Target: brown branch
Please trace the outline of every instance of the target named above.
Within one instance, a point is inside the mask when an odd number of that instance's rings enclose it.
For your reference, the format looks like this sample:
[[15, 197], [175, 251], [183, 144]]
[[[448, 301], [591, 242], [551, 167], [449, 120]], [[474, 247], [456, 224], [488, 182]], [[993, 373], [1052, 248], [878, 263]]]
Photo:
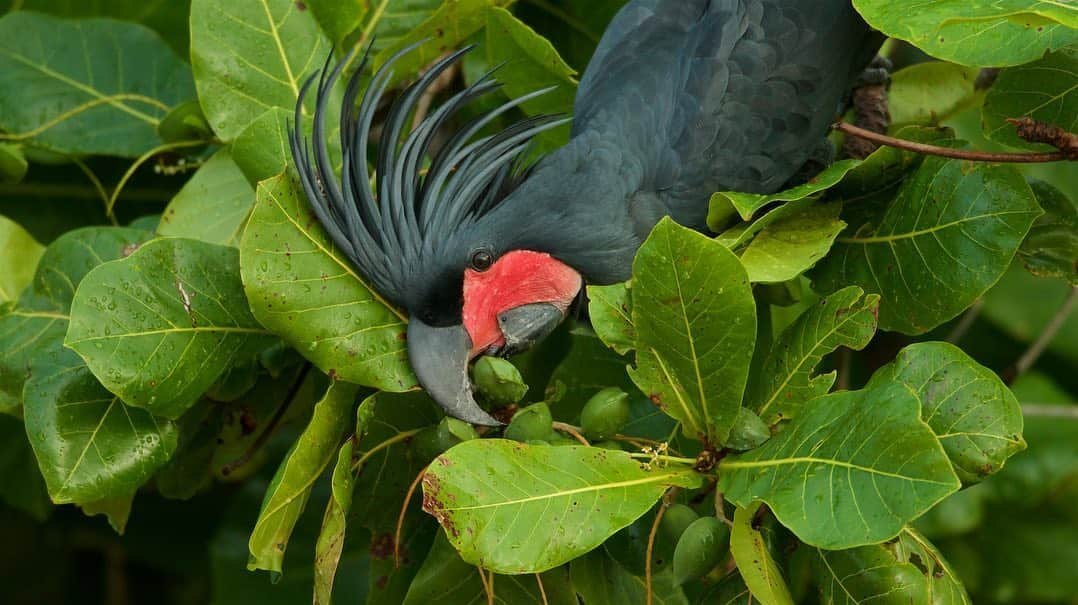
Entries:
[[428, 467], [424, 467], [418, 474], [413, 481], [407, 491], [400, 510], [395, 531], [393, 548], [394, 564], [394, 569], [400, 569], [401, 563], [401, 551], [400, 546], [404, 521], [409, 504], [418, 486], [425, 475]]
[[676, 487], [671, 487], [665, 492], [649, 533], [646, 549], [645, 574], [645, 583], [646, 605], [652, 605], [653, 601], [652, 586], [652, 559], [657, 531], [661, 521], [667, 510], [680, 490]]
[[[871, 132], [882, 134], [886, 133], [891, 120], [889, 107], [887, 87], [885, 83], [880, 83], [857, 87], [852, 94], [852, 102], [855, 124]], [[849, 137], [843, 143], [843, 155], [850, 158], [863, 159], [878, 149], [878, 144], [870, 139]]]
[[1078, 134], [1072, 133], [1056, 125], [1038, 121], [1028, 117], [1021, 118], [1008, 118], [1007, 122], [1015, 125], [1017, 135], [1024, 140], [1031, 143], [1047, 144], [1059, 150], [1068, 161], [1078, 161]]
[[552, 428], [557, 431], [567, 433], [583, 445], [588, 447], [590, 444], [577, 427], [561, 422], [556, 421], [552, 424]]
[[1014, 365], [1003, 373], [1004, 381], [1008, 384], [1012, 383], [1035, 363], [1044, 352], [1063, 326], [1078, 303], [1078, 287], [1073, 287], [1064, 301], [1037, 338], [1014, 364]]
[[1068, 159], [1063, 152], [1045, 153], [998, 153], [956, 149], [914, 142], [872, 132], [848, 123], [840, 122], [833, 125], [832, 128], [850, 136], [858, 137], [884, 145], [922, 154], [969, 161], [1007, 163], [1038, 163], [1064, 161]]

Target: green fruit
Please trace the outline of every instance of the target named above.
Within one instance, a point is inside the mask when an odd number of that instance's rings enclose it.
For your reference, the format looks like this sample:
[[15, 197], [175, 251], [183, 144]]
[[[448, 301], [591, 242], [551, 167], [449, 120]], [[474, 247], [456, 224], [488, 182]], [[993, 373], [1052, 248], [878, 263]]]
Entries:
[[497, 407], [519, 402], [524, 396], [528, 390], [528, 386], [524, 384], [521, 374], [513, 364], [503, 359], [492, 357], [482, 357], [473, 365], [472, 380], [479, 396]]
[[675, 581], [680, 585], [704, 576], [718, 565], [728, 552], [730, 533], [728, 526], [714, 517], [702, 517], [693, 522], [684, 530], [677, 543], [673, 557], [673, 570]]
[[197, 141], [207, 141], [213, 139], [213, 132], [204, 115], [198, 101], [188, 101], [173, 108], [158, 124], [157, 131], [161, 139], [166, 142]]
[[505, 438], [522, 442], [533, 440], [548, 440], [552, 438], [552, 424], [553, 420], [548, 406], [544, 403], [540, 402], [522, 409], [515, 414], [504, 433]]
[[418, 456], [425, 460], [432, 459], [456, 445], [464, 441], [478, 438], [478, 434], [472, 426], [458, 419], [446, 417], [438, 425], [422, 430], [414, 439], [413, 446]]
[[627, 394], [619, 388], [614, 387], [601, 390], [588, 400], [581, 413], [581, 423], [584, 434], [591, 440], [604, 440], [616, 435], [629, 419], [630, 407]]
[[669, 540], [671, 544], [675, 544], [680, 538], [683, 532], [693, 523], [698, 520], [699, 516], [692, 508], [683, 504], [674, 504], [668, 507], [660, 524], [660, 529], [664, 537]]

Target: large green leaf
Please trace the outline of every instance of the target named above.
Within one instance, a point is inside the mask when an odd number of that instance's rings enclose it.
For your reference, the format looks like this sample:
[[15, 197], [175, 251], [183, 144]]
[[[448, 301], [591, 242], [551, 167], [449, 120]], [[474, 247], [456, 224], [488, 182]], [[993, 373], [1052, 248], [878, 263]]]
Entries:
[[125, 259], [97, 267], [86, 276], [75, 295], [65, 345], [79, 353], [101, 383], [127, 403], [167, 418], [178, 418], [227, 370], [235, 364], [247, 362], [273, 342], [272, 336], [255, 321], [247, 307], [239, 277], [237, 250], [189, 239], [165, 238], [147, 243]]
[[980, 70], [944, 62], [926, 62], [909, 66], [894, 73], [888, 93], [888, 101], [892, 128], [915, 124], [937, 124], [976, 104], [979, 95], [975, 85]]
[[188, 19], [190, 0], [99, 0], [12, 0], [12, 5], [18, 5], [20, 10], [41, 12], [67, 18], [104, 17], [141, 23], [159, 33], [178, 55], [186, 58], [188, 47]]
[[764, 359], [758, 380], [754, 381], [748, 392], [745, 405], [754, 410], [770, 425], [784, 418], [796, 417], [803, 406], [809, 401], [827, 393], [836, 379], [836, 372], [814, 376], [815, 369], [823, 357], [842, 346], [857, 350], [862, 349], [875, 335], [879, 298], [875, 295], [865, 295], [859, 287], [850, 286], [828, 296], [806, 311], [779, 335]]
[[1023, 420], [1021, 410], [1015, 397], [994, 372], [980, 365], [957, 347], [944, 342], [926, 342], [912, 345], [902, 350], [894, 362], [878, 370], [869, 383], [869, 387], [897, 382], [905, 385], [921, 399], [923, 419], [930, 425], [944, 447], [960, 479], [966, 483], [975, 483], [999, 471], [1008, 458], [1027, 447], [1022, 438]]
[[881, 605], [929, 605], [927, 580], [915, 564], [897, 559], [893, 545], [866, 545], [853, 549], [833, 551], [813, 549], [813, 568], [822, 605], [860, 605], [866, 603], [873, 603]]
[[1035, 221], [1017, 254], [1029, 272], [1042, 277], [1056, 277], [1066, 280], [1072, 285], [1078, 285], [1078, 204], [1057, 188], [1040, 181], [1032, 181], [1030, 184], [1039, 204], [1045, 213]]
[[321, 65], [330, 51], [330, 46], [318, 26], [313, 15], [291, 0], [234, 0], [226, 3], [213, 0], [193, 0], [191, 10], [191, 56], [199, 98], [208, 121], [222, 140], [230, 141], [237, 137], [249, 123], [269, 109], [278, 107], [290, 110], [294, 107], [304, 79]]
[[289, 538], [298, 519], [305, 507], [314, 483], [336, 453], [352, 411], [359, 386], [334, 381], [316, 406], [310, 422], [280, 465], [266, 492], [260, 514], [249, 540], [250, 559], [248, 570], [262, 569], [278, 574], [282, 572], [282, 564]]
[[904, 182], [893, 201], [885, 207], [857, 209], [857, 220], [849, 216], [850, 228], [839, 238], [831, 254], [813, 270], [813, 280], [821, 292], [832, 292], [853, 283], [881, 296], [880, 328], [911, 334], [923, 333], [958, 315], [994, 284], [1004, 272], [1035, 218], [1042, 212], [1018, 170], [1008, 166], [976, 164], [934, 157], [925, 159], [917, 171]]
[[241, 233], [255, 200], [255, 189], [250, 185], [227, 149], [222, 149], [213, 155], [191, 178], [173, 199], [162, 215], [157, 231], [160, 235], [191, 238], [211, 243], [238, 247]]
[[1078, 47], [1047, 55], [1039, 61], [1002, 70], [985, 99], [982, 108], [982, 122], [985, 134], [988, 138], [1011, 146], [1052, 150], [1049, 146], [1029, 144], [1016, 135], [1015, 126], [1007, 122], [1008, 118], [1029, 117], [1038, 121], [1056, 125], [1070, 132], [1078, 132]]
[[756, 324], [755, 305], [745, 271], [733, 253], [716, 241], [664, 218], [655, 228], [637, 253], [633, 267], [633, 323], [636, 329], [636, 368], [630, 371], [633, 381], [662, 409], [681, 422], [685, 435], [718, 444], [725, 441], [739, 409], [755, 342]]
[[922, 535], [912, 528], [906, 528], [900, 535], [897, 544], [901, 558], [915, 563], [927, 579], [927, 601], [933, 605], [973, 605], [960, 578], [938, 549]]
[[30, 284], [39, 260], [44, 252], [44, 248], [35, 239], [18, 224], [0, 215], [0, 305], [16, 300], [25, 287]]
[[406, 318], [367, 286], [362, 277], [341, 252], [334, 247], [292, 182], [285, 174], [260, 184], [257, 203], [241, 243], [241, 272], [252, 311], [261, 323], [279, 335], [325, 372], [344, 380], [397, 392], [411, 389], [416, 383], [408, 362], [404, 339]]
[[526, 445], [509, 440], [481, 440], [466, 441], [435, 460], [423, 479], [424, 509], [438, 520], [465, 561], [501, 573], [515, 574], [548, 571], [593, 549], [617, 531], [645, 513], [669, 486], [696, 487], [700, 480], [690, 467], [646, 470], [627, 453], [586, 447]]
[[839, 549], [875, 543], [892, 538], [909, 522], [961, 487], [946, 454], [930, 427], [920, 419], [920, 401], [903, 385], [890, 385], [877, 389], [837, 393], [813, 399], [784, 430], [757, 449], [721, 461], [719, 487], [730, 500], [745, 508], [755, 500], [767, 502], [778, 519], [804, 542], [825, 549]]
[[[432, 603], [443, 605], [468, 605], [487, 602], [487, 594], [477, 568], [463, 561], [441, 532], [408, 590], [404, 605], [426, 605]], [[568, 568], [558, 568], [542, 574], [511, 576], [492, 574], [493, 582], [494, 603], [500, 605], [577, 605], [577, 598], [569, 579]]]
[[836, 238], [846, 225], [838, 216], [841, 210], [841, 203], [832, 203], [813, 206], [781, 217], [761, 229], [739, 253], [742, 265], [746, 268], [751, 283], [779, 283], [795, 279], [827, 254]]
[[762, 505], [758, 502], [744, 508], [738, 508], [735, 513], [730, 540], [730, 550], [742, 578], [752, 595], [764, 605], [793, 605], [792, 597], [781, 569], [773, 557], [761, 532], [754, 527], [754, 520]]
[[0, 411], [11, 412], [18, 409], [31, 363], [45, 352], [62, 349], [62, 342], [68, 326], [70, 305], [77, 286], [88, 272], [101, 263], [121, 257], [150, 237], [148, 232], [126, 228], [86, 228], [69, 232], [50, 244], [40, 259], [31, 287], [25, 291], [14, 309], [0, 316]]
[[84, 504], [102, 500], [130, 497], [166, 463], [177, 446], [178, 432], [172, 422], [156, 418], [146, 411], [126, 406], [119, 398], [103, 388], [76, 353], [56, 346], [41, 354], [32, 364], [33, 376], [25, 385], [25, 420], [28, 434], [53, 502]]
[[0, 90], [0, 127], [16, 138], [33, 140], [35, 144], [66, 153], [102, 154], [135, 157], [161, 143], [155, 128], [171, 107], [195, 96], [189, 69], [154, 32], [140, 25], [101, 19], [83, 19], [76, 22], [28, 12], [14, 12], [0, 18]]
[[[572, 561], [571, 568], [573, 586], [587, 605], [617, 605], [646, 602], [646, 592], [645, 579], [626, 570], [604, 549], [596, 549]], [[657, 605], [688, 605], [689, 601], [683, 591], [674, 581], [672, 572], [669, 568], [652, 575], [652, 604]]]
[[935, 57], [964, 65], [994, 67], [1020, 64], [1039, 59], [1046, 51], [1064, 47], [1078, 40], [1078, 9], [1068, 3], [1049, 0], [929, 0], [919, 3], [915, 9], [906, 4], [885, 0], [854, 0], [854, 5], [870, 25], [892, 37], [907, 41]]
[[371, 9], [370, 2], [333, 0], [306, 0], [305, 4], [311, 11], [321, 28], [334, 46], [341, 45], [347, 36], [357, 28]]

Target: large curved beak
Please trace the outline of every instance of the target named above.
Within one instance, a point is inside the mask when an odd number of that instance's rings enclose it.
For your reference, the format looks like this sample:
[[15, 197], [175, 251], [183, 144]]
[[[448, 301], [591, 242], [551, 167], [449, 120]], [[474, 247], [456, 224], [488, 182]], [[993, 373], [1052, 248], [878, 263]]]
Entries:
[[408, 352], [411, 364], [420, 384], [434, 400], [449, 415], [472, 424], [487, 426], [499, 426], [503, 424], [482, 410], [474, 399], [468, 371], [472, 345], [470, 337], [463, 326], [432, 327], [412, 316], [408, 324], [407, 337]]

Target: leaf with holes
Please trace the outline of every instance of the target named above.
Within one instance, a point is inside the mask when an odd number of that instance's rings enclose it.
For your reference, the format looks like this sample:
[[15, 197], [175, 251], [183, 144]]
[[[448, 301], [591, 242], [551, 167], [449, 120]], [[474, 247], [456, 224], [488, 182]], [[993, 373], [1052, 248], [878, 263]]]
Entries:
[[908, 5], [890, 0], [854, 0], [853, 4], [869, 24], [891, 37], [907, 41], [934, 57], [961, 64], [982, 67], [998, 67], [1021, 64], [1038, 59], [1047, 51], [1065, 47], [1078, 41], [1078, 9], [1066, 3], [1049, 0], [931, 0], [920, 3], [914, 11]]
[[868, 388], [891, 383], [903, 383], [920, 397], [922, 405], [922, 418], [930, 425], [944, 447], [960, 479], [966, 484], [979, 482], [1001, 469], [1008, 458], [1024, 449], [1026, 445], [1022, 437], [1023, 421], [1021, 409], [1014, 395], [995, 373], [979, 364], [960, 349], [950, 344], [941, 342], [925, 342], [908, 346], [900, 352], [894, 362], [878, 370], [869, 382]]
[[214, 154], [191, 178], [173, 199], [163, 213], [156, 231], [161, 235], [197, 239], [205, 242], [238, 247], [241, 234], [254, 203], [255, 189], [250, 185], [227, 149], [222, 149]]
[[150, 233], [138, 229], [93, 227], [75, 230], [63, 235], [50, 244], [41, 257], [31, 286], [23, 292], [15, 308], [5, 314], [0, 314], [0, 411], [16, 411], [20, 405], [24, 385], [33, 361], [47, 352], [62, 349], [62, 342], [68, 326], [70, 305], [77, 286], [90, 270], [102, 263], [122, 257], [150, 237]]
[[374, 292], [342, 253], [335, 248], [312, 214], [297, 185], [284, 174], [259, 184], [257, 204], [241, 244], [241, 270], [248, 300], [255, 317], [325, 372], [344, 380], [395, 392], [408, 390], [417, 384], [408, 362], [404, 339], [406, 320], [402, 313], [389, 305]]
[[839, 238], [831, 253], [811, 273], [816, 288], [825, 294], [852, 284], [881, 295], [880, 328], [910, 334], [921, 334], [956, 316], [976, 300], [1002, 276], [1034, 220], [1042, 213], [1025, 181], [1015, 167], [980, 164], [934, 157], [927, 159], [901, 186], [892, 202], [886, 206], [856, 209], [856, 216], [843, 216], [851, 225]]
[[239, 279], [237, 250], [189, 239], [171, 238], [152, 240], [121, 261], [100, 266], [88, 274], [75, 294], [65, 345], [79, 353], [101, 383], [127, 403], [167, 418], [178, 418], [231, 366], [247, 362], [273, 342], [272, 336], [249, 313]]
[[212, 0], [193, 0], [191, 10], [191, 59], [199, 98], [208, 121], [222, 140], [233, 141], [254, 118], [275, 107], [293, 110], [303, 80], [321, 66], [330, 52], [330, 45], [310, 12], [299, 8], [294, 0], [234, 0], [227, 2]]
[[1031, 144], [1017, 136], [1015, 126], [1005, 120], [1009, 118], [1028, 117], [1038, 121], [1058, 126], [1070, 132], [1078, 132], [1078, 47], [1047, 55], [1039, 61], [1002, 70], [985, 98], [982, 108], [982, 122], [985, 135], [992, 140], [1016, 147], [1052, 151], [1052, 147], [1041, 144]]
[[796, 417], [805, 403], [828, 392], [837, 377], [835, 372], [814, 376], [815, 369], [824, 356], [843, 346], [858, 350], [866, 346], [875, 334], [879, 300], [877, 295], [865, 295], [859, 287], [851, 286], [829, 295], [807, 310], [778, 336], [764, 359], [759, 376], [749, 388], [745, 405], [757, 412], [766, 423], [773, 424], [783, 418]]
[[960, 487], [947, 455], [929, 426], [921, 420], [919, 399], [903, 385], [891, 384], [881, 388], [831, 394], [811, 400], [783, 431], [755, 450], [726, 458], [721, 462], [719, 487], [729, 499], [744, 508], [759, 499], [767, 503], [780, 522], [808, 544], [827, 549], [840, 549], [881, 542], [897, 535], [904, 526]]
[[37, 145], [65, 153], [117, 155], [132, 158], [162, 143], [155, 128], [172, 106], [194, 97], [194, 87], [188, 67], [154, 32], [138, 24], [101, 19], [84, 19], [76, 22], [31, 12], [15, 11], [0, 18], [0, 90], [0, 127], [16, 138], [31, 140]]
[[[698, 487], [701, 480], [691, 468], [674, 466], [647, 471], [626, 452], [574, 446], [528, 445], [498, 438], [466, 441], [434, 460], [423, 479], [424, 509], [438, 520], [465, 561], [498, 573], [515, 574], [547, 571], [586, 553], [648, 511], [669, 486]], [[520, 481], [522, 476], [533, 476], [535, 481]]]
[[248, 546], [251, 557], [248, 563], [248, 570], [267, 570], [278, 574], [282, 572], [282, 565], [290, 535], [300, 515], [304, 509], [314, 483], [334, 456], [345, 432], [344, 428], [351, 415], [359, 386], [334, 381], [315, 407], [312, 418], [278, 468], [266, 492], [258, 518], [249, 540]]
[[701, 437], [716, 445], [724, 442], [735, 420], [746, 382], [756, 334], [755, 304], [744, 268], [733, 253], [716, 241], [664, 218], [640, 248], [633, 263], [633, 296], [632, 317], [636, 332], [636, 367], [629, 372], [636, 385], [668, 414], [681, 422], [686, 435], [693, 438]]
[[822, 605], [857, 605], [868, 602], [884, 605], [906, 605], [912, 603], [927, 603], [928, 589], [926, 578], [914, 564], [899, 559], [896, 555], [894, 545], [879, 544], [859, 547], [854, 549], [832, 551], [812, 548], [812, 566]]

